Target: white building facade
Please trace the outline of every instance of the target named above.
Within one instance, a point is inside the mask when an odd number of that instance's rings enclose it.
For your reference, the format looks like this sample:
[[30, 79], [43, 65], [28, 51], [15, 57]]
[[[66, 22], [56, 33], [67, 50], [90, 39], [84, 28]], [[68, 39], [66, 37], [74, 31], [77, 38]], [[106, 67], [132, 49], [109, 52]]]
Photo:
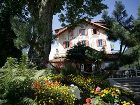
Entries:
[[73, 46], [80, 42], [81, 44], [85, 44], [85, 45], [97, 50], [100, 51], [104, 49], [105, 50], [107, 54], [111, 54], [111, 45], [109, 40], [108, 39], [106, 31], [109, 29], [107, 28], [106, 28], [104, 24], [100, 22], [93, 22], [85, 21], [83, 22], [82, 22], [78, 24], [77, 25], [77, 26], [70, 28], [67, 27], [58, 29], [55, 30], [57, 36], [57, 40], [56, 41], [57, 45], [55, 57], [65, 57], [66, 55], [67, 50], [71, 49]]

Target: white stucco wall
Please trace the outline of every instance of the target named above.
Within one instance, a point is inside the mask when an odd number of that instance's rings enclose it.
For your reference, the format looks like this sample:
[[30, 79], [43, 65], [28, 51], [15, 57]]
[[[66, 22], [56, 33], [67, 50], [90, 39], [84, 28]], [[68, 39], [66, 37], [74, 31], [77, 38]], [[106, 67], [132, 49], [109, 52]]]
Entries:
[[[90, 47], [95, 49], [99, 51], [102, 50], [102, 47], [98, 47], [97, 44], [97, 40], [100, 39], [104, 40], [106, 41], [106, 45], [105, 49], [107, 53], [111, 53], [111, 48], [110, 41], [107, 40], [107, 36], [105, 32], [105, 30], [102, 30], [104, 29], [98, 27], [99, 28], [98, 29], [97, 34], [92, 34], [92, 30], [93, 28], [97, 28], [97, 27], [91, 25], [89, 24], [84, 24], [85, 26], [86, 27], [82, 28], [79, 26], [75, 27], [73, 30], [73, 36], [70, 35], [70, 32], [66, 31], [62, 33], [62, 34], [58, 36], [56, 43], [57, 43], [57, 48], [60, 55], [61, 57], [61, 55], [65, 55], [66, 51], [70, 48], [65, 48], [64, 50], [63, 43], [65, 41], [72, 41], [72, 45], [76, 44], [80, 41], [84, 40], [88, 40], [89, 41], [89, 45]], [[85, 29], [86, 33], [88, 30], [88, 35], [79, 35], [79, 30], [81, 29]]]

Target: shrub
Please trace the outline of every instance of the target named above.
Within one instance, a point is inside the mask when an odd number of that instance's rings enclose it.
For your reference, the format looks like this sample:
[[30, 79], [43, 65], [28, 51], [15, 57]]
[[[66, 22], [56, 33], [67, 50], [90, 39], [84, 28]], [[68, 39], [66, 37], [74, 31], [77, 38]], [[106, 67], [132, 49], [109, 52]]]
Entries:
[[31, 87], [32, 81], [32, 77], [34, 76], [34, 72], [31, 70], [27, 69], [27, 61], [26, 57], [23, 56], [21, 60], [22, 61], [18, 63], [16, 60], [17, 59], [12, 58], [8, 58], [7, 62], [6, 63], [3, 68], [0, 69], [0, 76], [1, 74], [0, 81], [0, 92], [1, 90], [0, 99], [2, 100], [3, 104], [8, 105], [8, 104], [17, 105], [25, 99], [25, 97], [32, 100], [33, 96], [33, 91]]
[[61, 74], [65, 76], [73, 74], [74, 75], [80, 74], [79, 73], [79, 71], [70, 64], [65, 64], [65, 66], [62, 70], [61, 68]]

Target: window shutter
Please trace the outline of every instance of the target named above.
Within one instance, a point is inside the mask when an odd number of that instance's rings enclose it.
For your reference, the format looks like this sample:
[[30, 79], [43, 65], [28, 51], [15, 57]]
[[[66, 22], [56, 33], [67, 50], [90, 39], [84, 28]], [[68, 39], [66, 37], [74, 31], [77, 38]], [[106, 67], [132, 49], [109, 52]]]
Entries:
[[82, 30], [80, 28], [79, 33], [80, 37], [81, 36], [81, 32]]
[[88, 37], [88, 30], [87, 28], [86, 34]]
[[89, 46], [89, 42], [90, 41], [86, 40], [86, 46]]
[[95, 34], [94, 33], [92, 28], [91, 31], [91, 35]]
[[103, 42], [103, 46], [106, 46], [106, 40], [104, 38], [102, 44]]
[[73, 30], [70, 32], [71, 37], [72, 36], [74, 35]]
[[70, 47], [69, 45], [70, 49], [72, 46], [72, 40], [70, 40], [69, 43]]
[[97, 35], [101, 34], [100, 33], [98, 28], [97, 31]]
[[78, 41], [81, 43], [79, 44], [82, 44], [82, 40]]
[[66, 47], [66, 41], [64, 41], [63, 44], [64, 50]]
[[99, 47], [99, 43], [97, 39], [96, 42], [97, 47]]

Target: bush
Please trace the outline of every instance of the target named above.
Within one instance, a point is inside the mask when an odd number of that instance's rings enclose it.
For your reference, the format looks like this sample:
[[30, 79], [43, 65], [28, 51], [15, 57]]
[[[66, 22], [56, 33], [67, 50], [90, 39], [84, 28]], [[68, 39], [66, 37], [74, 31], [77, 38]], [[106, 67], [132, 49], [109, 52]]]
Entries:
[[65, 66], [62, 70], [61, 68], [61, 74], [65, 76], [73, 74], [74, 75], [80, 74], [79, 73], [79, 71], [70, 64], [65, 64]]
[[23, 56], [21, 60], [22, 61], [18, 63], [16, 60], [17, 59], [9, 58], [8, 59], [6, 63], [3, 68], [0, 69], [0, 76], [1, 74], [0, 81], [0, 92], [1, 90], [0, 97], [2, 103], [3, 101], [3, 105], [5, 104], [6, 105], [10, 104], [14, 105], [18, 105], [25, 97], [31, 99], [33, 98], [33, 91], [31, 87], [32, 81], [33, 81], [32, 78], [34, 76], [34, 72], [31, 70], [27, 69], [27, 60], [25, 56]]

